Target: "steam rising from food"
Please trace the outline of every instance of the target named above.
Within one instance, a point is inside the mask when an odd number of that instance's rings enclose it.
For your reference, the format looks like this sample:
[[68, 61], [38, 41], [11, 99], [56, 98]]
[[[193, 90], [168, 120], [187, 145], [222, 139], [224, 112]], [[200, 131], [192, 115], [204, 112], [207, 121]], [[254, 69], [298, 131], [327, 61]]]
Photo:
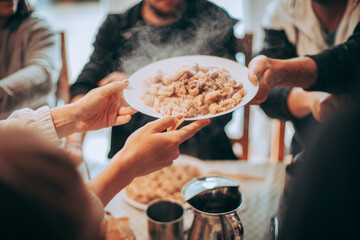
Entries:
[[227, 16], [225, 12], [221, 11], [216, 11], [212, 10], [201, 14], [201, 17], [197, 16], [188, 16], [171, 25], [163, 26], [155, 26], [149, 25], [142, 21], [138, 22], [135, 27], [122, 34], [126, 41], [122, 47], [120, 56], [122, 56], [117, 65], [117, 70], [130, 75], [139, 69], [153, 62], [164, 59], [178, 56], [191, 55], [213, 55], [228, 58], [234, 58], [227, 48], [229, 48], [229, 40], [233, 31], [233, 25], [235, 21]]

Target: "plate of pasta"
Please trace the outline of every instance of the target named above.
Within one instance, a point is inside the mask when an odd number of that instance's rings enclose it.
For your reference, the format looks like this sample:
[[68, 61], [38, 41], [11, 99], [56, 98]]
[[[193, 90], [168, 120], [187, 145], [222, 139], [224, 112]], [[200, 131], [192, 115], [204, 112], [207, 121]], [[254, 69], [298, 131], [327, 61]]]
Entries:
[[248, 76], [249, 70], [244, 66], [232, 60], [219, 57], [203, 55], [192, 55], [186, 56], [170, 58], [152, 63], [140, 69], [130, 76], [129, 80], [129, 84], [123, 92], [124, 97], [128, 104], [138, 111], [150, 116], [158, 118], [170, 115], [180, 115], [184, 116], [185, 120], [195, 120], [220, 116], [231, 112], [249, 103], [255, 96], [258, 90], [258, 85], [256, 86], [249, 81]]
[[169, 166], [145, 176], [138, 177], [120, 192], [124, 201], [133, 207], [141, 210], [145, 210], [150, 202], [161, 199], [165, 199], [177, 201], [183, 204], [186, 204], [181, 195], [181, 190], [183, 185], [193, 178], [198, 177], [204, 172], [204, 168], [203, 164], [200, 160], [190, 156], [182, 155], [177, 159], [175, 160], [173, 165]]

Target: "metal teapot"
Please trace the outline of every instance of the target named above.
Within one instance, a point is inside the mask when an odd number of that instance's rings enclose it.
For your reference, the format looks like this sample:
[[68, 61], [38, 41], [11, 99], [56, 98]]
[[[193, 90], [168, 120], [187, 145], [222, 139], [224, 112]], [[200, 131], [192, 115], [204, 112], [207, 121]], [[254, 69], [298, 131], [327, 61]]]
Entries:
[[243, 202], [243, 197], [239, 189], [239, 185], [235, 180], [221, 176], [216, 176], [212, 175], [195, 178], [186, 183], [182, 189], [182, 196], [190, 205], [194, 211], [194, 217], [192, 225], [188, 233], [188, 240], [242, 240], [244, 232], [242, 223], [236, 211], [240, 208]]

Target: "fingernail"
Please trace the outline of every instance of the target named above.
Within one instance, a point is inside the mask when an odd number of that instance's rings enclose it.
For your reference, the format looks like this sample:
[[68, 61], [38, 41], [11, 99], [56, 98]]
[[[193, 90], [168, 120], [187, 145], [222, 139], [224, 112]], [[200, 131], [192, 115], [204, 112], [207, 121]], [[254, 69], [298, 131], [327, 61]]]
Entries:
[[182, 119], [184, 117], [182, 115], [178, 115], [177, 117], [178, 119]]

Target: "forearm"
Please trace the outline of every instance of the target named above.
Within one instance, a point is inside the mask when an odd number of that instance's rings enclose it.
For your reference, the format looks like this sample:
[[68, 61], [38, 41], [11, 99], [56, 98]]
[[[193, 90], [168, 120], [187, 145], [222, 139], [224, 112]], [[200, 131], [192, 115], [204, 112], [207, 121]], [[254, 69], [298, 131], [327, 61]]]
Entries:
[[[78, 132], [72, 134], [67, 136], [66, 141], [66, 145], [72, 145], [77, 148], [81, 149], [82, 144], [86, 133]], [[70, 103], [73, 103], [82, 98], [85, 95], [77, 95], [73, 99], [72, 98]]]
[[38, 65], [32, 65], [18, 71], [11, 75], [5, 78], [0, 80], [0, 87], [2, 90], [4, 95], [0, 107], [1, 112], [11, 111], [17, 107], [30, 106], [32, 102], [44, 96], [48, 95], [52, 88], [52, 82], [50, 77], [42, 67]]
[[96, 194], [105, 206], [110, 202], [113, 197], [129, 184], [135, 177], [135, 173], [130, 167], [129, 161], [129, 157], [121, 151], [113, 158], [113, 159], [110, 163], [107, 168], [96, 177], [87, 183], [88, 188]]
[[[300, 57], [296, 58], [286, 60], [269, 59], [270, 70], [274, 74], [271, 80], [272, 81], [271, 85], [275, 87], [295, 87], [308, 88], [312, 87], [315, 83], [317, 78], [317, 66], [314, 60], [308, 57]], [[267, 72], [263, 73], [266, 77]]]

